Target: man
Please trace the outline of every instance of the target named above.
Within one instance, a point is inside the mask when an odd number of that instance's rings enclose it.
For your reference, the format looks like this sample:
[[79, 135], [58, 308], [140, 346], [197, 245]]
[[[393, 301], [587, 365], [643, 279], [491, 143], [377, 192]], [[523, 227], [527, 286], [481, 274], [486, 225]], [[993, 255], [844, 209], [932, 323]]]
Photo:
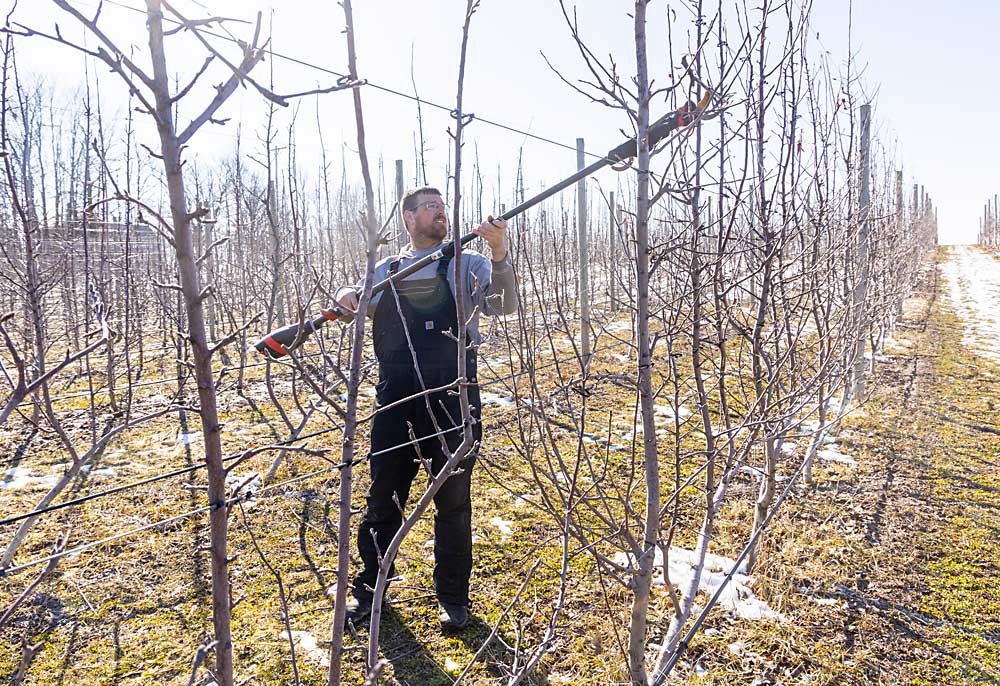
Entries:
[[[456, 282], [452, 259], [439, 259], [372, 298], [367, 314], [373, 319], [373, 341], [380, 374], [375, 396], [379, 408], [403, 401], [375, 415], [371, 428], [371, 485], [367, 498], [367, 508], [358, 531], [358, 549], [364, 567], [355, 580], [347, 617], [356, 622], [370, 613], [381, 551], [385, 550], [402, 524], [402, 512], [422, 457], [437, 474], [448, 459], [441, 441], [453, 452], [463, 439], [458, 395], [452, 390], [411, 397], [422, 391], [452, 384], [457, 376], [457, 334], [456, 297], [463, 297], [468, 336], [465, 371], [475, 441], [481, 440], [480, 401], [477, 379], [476, 348], [480, 342], [478, 314], [510, 314], [518, 305], [514, 276], [506, 244], [506, 222], [491, 219], [473, 230], [488, 242], [492, 260], [472, 250], [462, 250], [461, 271]], [[470, 477], [475, 455], [459, 464], [460, 473], [449, 476], [435, 496], [434, 583], [441, 610], [442, 627], [459, 630], [468, 624], [469, 586], [472, 564]], [[440, 248], [449, 233], [448, 210], [438, 189], [426, 186], [407, 192], [400, 201], [400, 212], [411, 243], [397, 256], [382, 259], [376, 266], [374, 279], [377, 283]], [[339, 306], [355, 312], [362, 284], [340, 289], [336, 295]], [[411, 442], [411, 426], [417, 445], [403, 445]]]

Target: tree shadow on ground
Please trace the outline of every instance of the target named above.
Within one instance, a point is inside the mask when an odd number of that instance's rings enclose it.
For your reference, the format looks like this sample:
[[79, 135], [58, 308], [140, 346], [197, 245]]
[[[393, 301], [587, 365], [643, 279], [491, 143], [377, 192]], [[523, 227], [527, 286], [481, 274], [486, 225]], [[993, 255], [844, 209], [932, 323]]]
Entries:
[[878, 497], [869, 519], [865, 527], [865, 537], [873, 546], [879, 542], [886, 508], [898, 469], [898, 455], [895, 450], [891, 449], [887, 451], [884, 469], [885, 476], [878, 490]]
[[[99, 467], [101, 461], [105, 454], [110, 443], [110, 441], [99, 448], [81, 469], [72, 482], [68, 492], [73, 495], [79, 494], [87, 484], [91, 473]], [[114, 417], [108, 419], [100, 435], [105, 435], [114, 427]]]
[[950, 469], [940, 469], [938, 475], [942, 478], [954, 482], [954, 487], [959, 491], [979, 491], [985, 493], [997, 494], [1000, 493], [1000, 488], [981, 483], [970, 477], [957, 473]]
[[39, 430], [33, 427], [21, 443], [16, 446], [11, 452], [9, 462], [6, 466], [7, 469], [13, 469], [19, 466], [20, 462], [24, 457], [34, 438], [39, 434]]
[[990, 456], [966, 450], [956, 449], [951, 449], [950, 452], [957, 457], [962, 457], [967, 458], [972, 461], [973, 464], [977, 464], [984, 467], [1000, 468], [1000, 462], [992, 461], [986, 458]]
[[270, 431], [272, 439], [276, 441], [280, 440], [280, 436], [273, 423], [262, 411], [253, 399], [243, 390], [238, 390], [236, 395], [244, 401], [254, 414], [257, 420], [251, 423], [258, 425], [263, 423]]
[[[320, 494], [315, 489], [306, 489], [301, 493], [302, 507], [298, 519], [299, 524], [297, 537], [299, 545], [299, 551], [308, 566], [310, 571], [315, 577], [320, 589], [321, 593], [325, 594], [330, 587], [324, 574], [325, 570], [317, 565], [307, 546], [307, 530], [310, 525], [310, 519], [314, 516], [311, 512], [318, 500]], [[322, 522], [326, 535], [330, 536], [334, 546], [338, 546], [338, 537], [335, 529], [331, 528], [328, 516], [329, 502], [326, 502], [322, 513]]]
[[[517, 642], [498, 631], [477, 661], [485, 665], [487, 674], [494, 680], [507, 679], [511, 676], [511, 667], [517, 654], [513, 646]], [[462, 632], [455, 635], [473, 655], [480, 650], [493, 631], [492, 627], [475, 615], [471, 615], [469, 626]], [[525, 684], [547, 684], [547, 668], [541, 660], [534, 670], [521, 682]], [[523, 654], [520, 659], [526, 659]]]
[[[967, 676], [974, 678], [976, 684], [1000, 684], [1000, 675], [987, 671], [983, 664], [978, 664], [940, 644], [936, 639], [929, 637], [926, 633], [926, 624], [918, 619], [911, 622], [904, 619], [881, 612], [884, 617], [897, 629], [902, 636], [928, 647], [940, 656], [954, 661], [959, 664], [959, 669]], [[966, 633], [970, 633], [968, 629], [955, 625], [948, 625], [954, 629]], [[924, 624], [924, 628], [917, 627]]]
[[[402, 614], [390, 603], [383, 608], [381, 627], [380, 654], [392, 665], [393, 679], [390, 683], [426, 686], [449, 686], [467, 665], [469, 657], [454, 665], [449, 665], [447, 656], [442, 659], [432, 653], [427, 640], [421, 640], [413, 630], [413, 618]], [[498, 632], [470, 670], [470, 677], [496, 683], [506, 681], [510, 678], [515, 655], [511, 639]], [[462, 631], [450, 631], [438, 627], [435, 613], [434, 628], [428, 630], [439, 632], [444, 640], [459, 641], [471, 655], [476, 654], [491, 635], [493, 629], [479, 617], [472, 613], [468, 626]], [[547, 684], [543, 663], [521, 683], [532, 685]], [[366, 648], [367, 631], [362, 630], [360, 637]]]
[[[13, 636], [18, 634], [27, 644], [39, 647], [43, 645], [65, 616], [63, 600], [46, 592], [39, 592], [27, 600], [6, 626], [8, 633], [4, 635], [11, 637], [10, 642], [14, 643]], [[39, 651], [33, 651], [25, 660], [23, 652], [21, 663], [10, 673], [0, 673], [0, 683], [13, 683], [22, 663], [25, 671], [20, 676], [26, 675]], [[63, 672], [67, 669], [68, 654], [67, 661], [64, 661]]]

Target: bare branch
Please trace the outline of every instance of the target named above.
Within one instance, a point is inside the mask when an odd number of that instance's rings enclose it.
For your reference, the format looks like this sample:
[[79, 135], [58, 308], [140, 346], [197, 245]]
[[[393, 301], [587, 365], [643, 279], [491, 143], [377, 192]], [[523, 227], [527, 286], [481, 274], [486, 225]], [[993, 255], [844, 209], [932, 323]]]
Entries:
[[[201, 67], [186, 87], [180, 90], [176, 95], [171, 98], [171, 102], [175, 103], [181, 100], [192, 89], [199, 79], [205, 72], [210, 64], [214, 61], [215, 57], [214, 55], [209, 55]], [[164, 36], [168, 36], [171, 32], [164, 32]]]
[[52, 552], [53, 557], [49, 559], [42, 571], [38, 576], [12, 603], [0, 617], [0, 628], [3, 628], [9, 621], [17, 609], [24, 601], [28, 599], [37, 587], [56, 567], [60, 559], [59, 555], [65, 548], [68, 542], [69, 534], [68, 530], [59, 534], [53, 547]]

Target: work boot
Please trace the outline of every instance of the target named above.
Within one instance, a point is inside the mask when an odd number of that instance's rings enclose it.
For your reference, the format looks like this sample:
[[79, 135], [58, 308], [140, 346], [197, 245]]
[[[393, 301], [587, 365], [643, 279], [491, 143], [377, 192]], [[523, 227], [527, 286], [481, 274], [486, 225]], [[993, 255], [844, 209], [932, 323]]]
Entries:
[[466, 605], [439, 602], [439, 620], [443, 629], [457, 631], [463, 630], [468, 625], [469, 619], [469, 611]]
[[357, 628], [366, 625], [372, 608], [372, 597], [359, 597], [355, 596], [348, 600], [346, 605], [345, 628], [349, 622]]

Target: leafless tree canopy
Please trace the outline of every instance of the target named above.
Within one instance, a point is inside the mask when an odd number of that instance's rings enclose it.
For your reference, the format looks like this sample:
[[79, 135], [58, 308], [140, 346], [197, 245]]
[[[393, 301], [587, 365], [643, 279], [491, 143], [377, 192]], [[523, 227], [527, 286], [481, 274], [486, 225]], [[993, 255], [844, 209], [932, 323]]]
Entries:
[[[434, 133], [414, 117], [415, 150], [394, 167], [368, 158], [364, 123], [365, 63], [356, 58], [351, 1], [344, 1], [346, 77], [305, 93], [282, 93], [261, 74], [268, 44], [260, 24], [185, 15], [163, 0], [146, 0], [147, 54], [141, 61], [124, 50], [127, 37], [105, 35], [100, 17], [53, 0], [61, 20], [86, 27], [87, 44], [72, 44], [57, 30], [8, 22], [3, 41], [0, 225], [0, 428], [7, 481], [36, 479], [38, 491], [5, 491], [2, 568], [9, 579], [0, 624], [18, 628], [23, 658], [16, 674], [29, 673], [39, 645], [65, 617], [22, 619], [37, 589], [72, 589], [59, 574], [98, 554], [137, 558], [145, 538], [178, 534], [169, 546], [208, 562], [196, 597], [205, 610], [183, 638], [189, 653], [174, 667], [194, 684], [207, 673], [223, 686], [239, 683], [255, 647], [233, 624], [262, 606], [288, 655], [284, 679], [299, 682], [303, 650], [295, 637], [305, 569], [321, 607], [328, 684], [356, 671], [375, 684], [388, 666], [380, 602], [364, 635], [345, 633], [344, 608], [372, 414], [375, 370], [365, 319], [323, 327], [280, 362], [257, 355], [251, 344], [268, 330], [306, 322], [333, 303], [337, 287], [367, 279], [360, 306], [367, 307], [375, 262], [401, 246], [395, 200], [402, 186], [427, 183], [424, 142], [434, 137], [453, 152], [439, 180], [453, 204], [455, 238], [490, 212], [488, 194], [521, 204], [532, 171], [518, 166], [494, 181], [468, 147], [460, 72], [451, 130]], [[613, 108], [636, 147], [609, 189], [589, 180], [582, 213], [566, 191], [514, 219], [511, 246], [522, 296], [517, 314], [488, 320], [479, 352], [485, 439], [476, 445], [466, 379], [459, 372], [447, 390], [460, 396], [462, 415], [438, 430], [464, 436], [443, 470], [415, 483], [403, 529], [383, 555], [377, 594], [387, 587], [394, 560], [408, 565], [435, 492], [469, 454], [479, 452], [478, 482], [505, 504], [499, 513], [476, 511], [476, 518], [521, 516], [539, 533], [518, 582], [504, 588], [469, 662], [450, 676], [471, 681], [486, 660], [506, 684], [531, 683], [545, 662], [572, 648], [573, 624], [588, 612], [614, 631], [617, 675], [636, 684], [664, 683], [712, 606], [697, 597], [714, 552], [729, 559], [726, 572], [757, 570], [766, 562], [769, 520], [791, 491], [814, 484], [814, 459], [844, 414], [864, 404], [865, 381], [936, 238], [936, 211], [923, 189], [906, 187], [851, 61], [840, 67], [812, 45], [808, 3], [765, 0], [758, 6], [690, 0], [668, 6], [640, 1], [622, 18], [635, 32], [634, 52], [605, 56], [593, 52], [583, 11], [563, 4], [564, 33], [579, 50], [577, 63], [548, 65], [566, 86], [564, 96]], [[295, 128], [279, 125], [276, 112], [307, 97], [353, 99], [362, 179], [350, 179], [319, 140], [319, 169], [300, 164]], [[22, 41], [42, 41], [87, 59], [82, 85], [72, 93], [55, 90], [17, 60]], [[264, 130], [248, 132], [226, 118], [225, 102], [240, 86], [256, 92], [272, 111]], [[180, 36], [195, 37], [205, 63], [192, 74], [175, 76], [163, 47]], [[222, 124], [235, 136], [230, 155], [213, 163], [194, 158], [202, 128]], [[124, 121], [104, 115], [96, 68], [130, 103]], [[294, 558], [268, 530], [299, 525], [303, 554]], [[307, 528], [332, 547], [327, 566], [316, 565], [305, 546]], [[479, 3], [470, 0], [454, 24], [463, 30], [462, 68]], [[986, 202], [981, 241], [997, 246], [997, 204]], [[195, 82], [220, 78], [213, 97], [196, 103]], [[649, 145], [667, 113], [680, 121], [676, 131]], [[669, 64], [650, 63], [647, 45], [667, 43]], [[146, 141], [135, 132], [140, 117], [154, 123], [157, 137]], [[691, 575], [671, 579], [671, 560], [690, 560]], [[461, 328], [457, 371], [474, 343]], [[667, 14], [667, 35], [652, 31], [652, 13]], [[246, 583], [251, 566], [268, 570], [260, 583]], [[576, 229], [586, 213], [589, 246]], [[97, 478], [109, 459], [119, 473]], [[280, 499], [304, 501], [301, 515]]]

